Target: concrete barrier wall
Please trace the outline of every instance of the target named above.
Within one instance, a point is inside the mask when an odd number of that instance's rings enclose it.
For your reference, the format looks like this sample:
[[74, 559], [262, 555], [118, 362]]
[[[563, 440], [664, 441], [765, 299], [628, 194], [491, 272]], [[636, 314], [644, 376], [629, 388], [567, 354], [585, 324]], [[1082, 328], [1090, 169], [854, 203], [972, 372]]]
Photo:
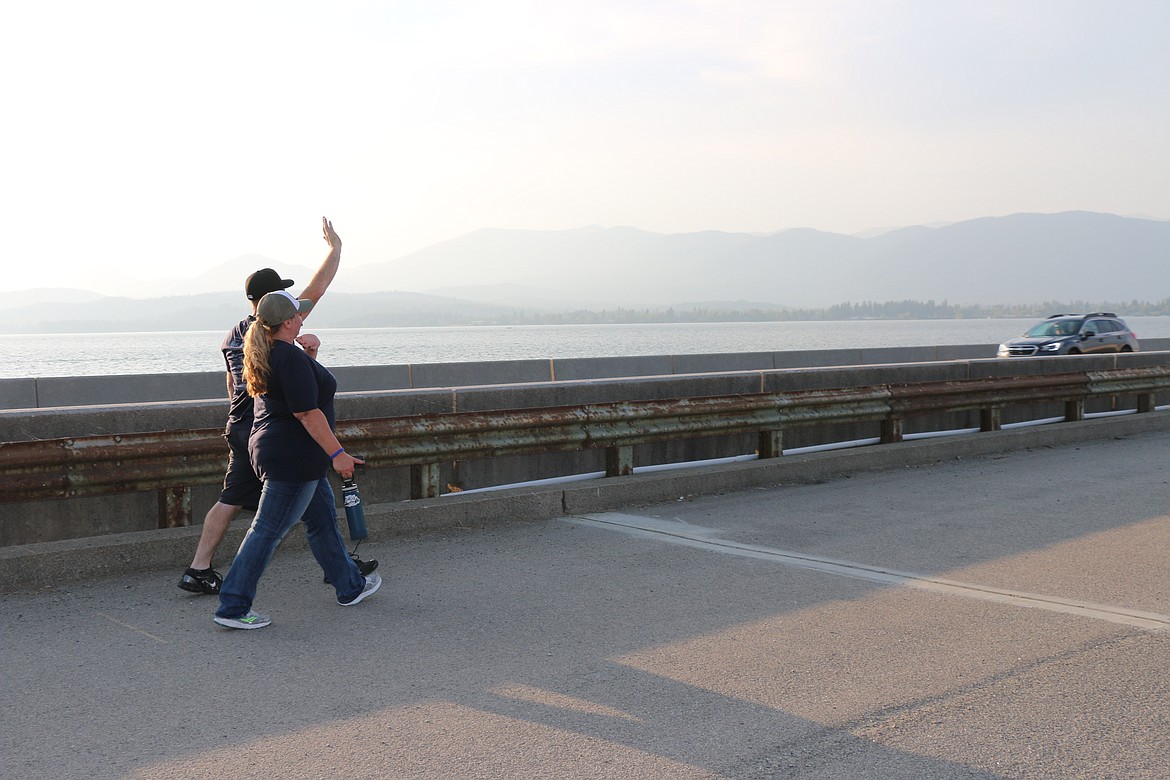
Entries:
[[[621, 377], [349, 392], [338, 394], [338, 421], [426, 414], [542, 407], [875, 385], [951, 381], [975, 378], [1038, 375], [1067, 372], [1170, 364], [1170, 351], [1060, 359], [950, 360], [927, 363], [890, 363], [663, 375], [632, 378]], [[0, 442], [178, 429], [215, 429], [224, 425], [225, 400], [182, 400], [173, 401], [0, 411]], [[5, 504], [0, 529], [0, 547], [156, 528], [158, 520], [155, 494]], [[497, 458], [442, 464], [442, 482], [463, 490], [605, 470], [603, 451], [588, 451]], [[695, 461], [754, 453], [758, 443], [754, 435], [746, 434], [639, 445], [634, 450], [635, 466]], [[879, 422], [800, 427], [784, 431], [784, 449], [878, 437]], [[363, 493], [369, 503], [398, 502], [409, 498], [409, 469], [398, 467], [371, 469], [361, 477]], [[904, 422], [905, 433], [979, 427], [978, 411], [912, 417]], [[1004, 410], [1004, 423], [1064, 415], [1062, 404], [1038, 404]], [[193, 489], [192, 508], [197, 523], [218, 495], [218, 489], [208, 486]], [[1135, 407], [1135, 398], [1097, 398], [1087, 404], [1087, 412]], [[370, 382], [403, 377], [402, 372], [360, 367]], [[634, 363], [620, 360], [617, 365], [632, 368]], [[446, 378], [459, 378], [454, 369]]]
[[[742, 353], [732, 353], [468, 362], [331, 368], [341, 387], [350, 392], [505, 384], [740, 371], [993, 359], [997, 345], [948, 345], [942, 346]], [[223, 372], [0, 379], [0, 410], [226, 398]], [[1170, 349], [1170, 339], [1147, 339], [1142, 342], [1145, 353]]]

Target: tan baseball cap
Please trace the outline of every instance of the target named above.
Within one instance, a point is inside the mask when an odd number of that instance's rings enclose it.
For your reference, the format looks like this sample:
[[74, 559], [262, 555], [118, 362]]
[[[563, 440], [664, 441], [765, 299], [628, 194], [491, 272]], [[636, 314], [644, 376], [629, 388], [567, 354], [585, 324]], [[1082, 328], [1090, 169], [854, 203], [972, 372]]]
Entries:
[[260, 299], [257, 309], [257, 318], [265, 325], [271, 328], [283, 323], [298, 313], [305, 315], [312, 310], [314, 303], [311, 299], [298, 299], [284, 289], [266, 294]]

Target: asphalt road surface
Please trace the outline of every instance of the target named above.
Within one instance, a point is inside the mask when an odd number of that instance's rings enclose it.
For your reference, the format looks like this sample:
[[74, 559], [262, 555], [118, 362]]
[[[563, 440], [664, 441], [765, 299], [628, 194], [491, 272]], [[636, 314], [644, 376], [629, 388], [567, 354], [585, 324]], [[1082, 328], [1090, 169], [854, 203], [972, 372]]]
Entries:
[[60, 585], [51, 591], [0, 596], [0, 778], [946, 778], [1170, 778], [1170, 433], [1153, 433], [839, 478], [828, 482], [635, 507], [618, 512], [364, 544], [363, 556], [380, 558], [384, 588], [356, 608], [339, 608], [307, 550], [280, 552], [262, 580], [256, 606], [275, 621], [262, 631], [230, 631], [211, 623], [216, 600], [179, 591], [177, 570]]

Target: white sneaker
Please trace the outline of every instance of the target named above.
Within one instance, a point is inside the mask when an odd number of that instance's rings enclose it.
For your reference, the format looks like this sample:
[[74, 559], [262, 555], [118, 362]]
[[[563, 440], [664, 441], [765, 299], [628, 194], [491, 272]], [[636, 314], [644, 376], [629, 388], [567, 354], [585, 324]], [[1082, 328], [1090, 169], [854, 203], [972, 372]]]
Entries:
[[343, 602], [338, 598], [338, 604], [345, 606], [350, 606], [355, 605], [374, 593], [380, 588], [382, 581], [380, 575], [373, 573], [365, 578], [365, 584], [363, 590], [355, 597], [351, 601]]

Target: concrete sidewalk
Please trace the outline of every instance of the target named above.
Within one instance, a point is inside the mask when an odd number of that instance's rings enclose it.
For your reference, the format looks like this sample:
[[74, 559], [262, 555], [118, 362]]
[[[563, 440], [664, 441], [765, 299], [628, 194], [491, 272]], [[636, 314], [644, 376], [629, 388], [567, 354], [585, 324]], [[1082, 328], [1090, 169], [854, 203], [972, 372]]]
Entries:
[[262, 579], [256, 606], [275, 622], [261, 631], [227, 631], [211, 624], [215, 600], [180, 592], [173, 567], [84, 581], [62, 580], [51, 590], [0, 595], [0, 776], [16, 778], [388, 777], [427, 778], [1165, 778], [1170, 761], [1170, 566], [1170, 468], [1166, 466], [1170, 432], [1111, 429], [1115, 435], [944, 457], [933, 441], [895, 446], [932, 456], [851, 469], [838, 467], [775, 487], [744, 482], [736, 492], [638, 503], [631, 492], [624, 506], [559, 505], [540, 519], [468, 530], [440, 529], [363, 546], [362, 552], [382, 560], [383, 590], [356, 608], [341, 609], [302, 545], [283, 549]]

